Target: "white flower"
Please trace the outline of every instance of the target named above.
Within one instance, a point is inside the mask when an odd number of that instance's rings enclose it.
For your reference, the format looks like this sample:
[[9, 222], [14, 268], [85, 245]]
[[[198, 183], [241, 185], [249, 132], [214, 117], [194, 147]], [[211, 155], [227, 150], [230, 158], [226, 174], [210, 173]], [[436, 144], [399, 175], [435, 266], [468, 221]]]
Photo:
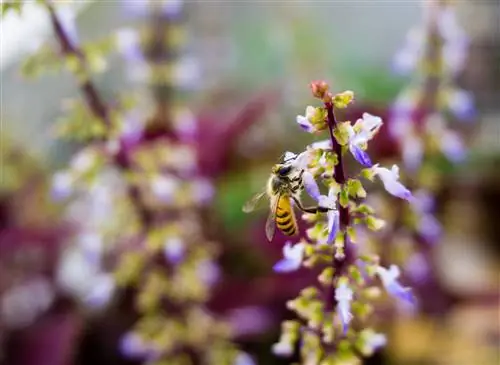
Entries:
[[281, 356], [290, 356], [293, 354], [294, 350], [290, 343], [286, 342], [277, 342], [279, 343], [275, 343], [272, 347], [272, 351], [274, 355]]
[[99, 308], [103, 307], [108, 304], [114, 293], [115, 289], [115, 281], [112, 275], [103, 273], [95, 277], [92, 284], [92, 287], [89, 292], [85, 299], [85, 302], [92, 307]]
[[423, 145], [421, 139], [413, 133], [410, 133], [403, 137], [403, 142], [401, 145], [403, 162], [407, 169], [411, 171], [418, 169], [421, 163], [423, 155]]
[[316, 129], [312, 123], [311, 119], [315, 116], [316, 112], [316, 108], [312, 106], [308, 106], [306, 109], [305, 114], [304, 116], [300, 115], [296, 116], [296, 121], [302, 129], [310, 133], [312, 133], [316, 131]]
[[132, 28], [122, 28], [117, 31], [115, 35], [116, 39], [116, 46], [118, 51], [124, 56], [127, 61], [138, 62], [144, 62], [145, 59], [141, 49], [140, 40], [139, 34], [136, 29]]
[[152, 193], [159, 199], [164, 202], [170, 202], [172, 201], [179, 186], [179, 182], [175, 178], [161, 175], [157, 175], [150, 181]]
[[374, 174], [378, 176], [382, 182], [386, 191], [392, 195], [406, 200], [411, 200], [412, 196], [411, 192], [402, 184], [399, 181], [399, 169], [397, 165], [392, 166], [391, 170], [381, 167], [377, 164], [372, 167]]
[[381, 266], [377, 266], [376, 272], [380, 278], [384, 287], [388, 293], [396, 298], [409, 302], [411, 304], [415, 304], [415, 299], [412, 293], [410, 288], [404, 287], [399, 283], [397, 279], [400, 275], [400, 269], [395, 265], [391, 265], [389, 269], [387, 269]]
[[363, 113], [362, 119], [358, 119], [354, 126], [348, 125], [347, 130], [349, 134], [349, 150], [355, 159], [364, 166], [371, 167], [372, 163], [369, 156], [365, 151], [367, 142], [373, 138], [383, 124], [382, 119], [379, 117], [374, 116], [368, 113]]
[[11, 327], [18, 328], [26, 326], [32, 323], [40, 314], [48, 309], [54, 300], [54, 291], [49, 282], [43, 278], [36, 278], [28, 282], [12, 288], [5, 291], [0, 299], [0, 318], [2, 322]]
[[454, 89], [449, 91], [446, 99], [449, 110], [460, 120], [471, 120], [474, 116], [476, 111], [473, 98], [471, 93], [464, 90], [458, 89]]
[[164, 245], [164, 253], [166, 258], [171, 262], [176, 263], [183, 257], [185, 250], [185, 245], [182, 239], [178, 237], [170, 237], [165, 240]]
[[58, 201], [63, 200], [69, 197], [73, 192], [73, 185], [75, 180], [71, 173], [67, 171], [61, 171], [55, 173], [52, 178], [51, 195], [54, 200]]
[[253, 365], [257, 364], [255, 362], [250, 355], [244, 352], [239, 352], [235, 360], [234, 365]]
[[353, 298], [353, 293], [352, 289], [348, 286], [346, 282], [341, 282], [337, 287], [335, 291], [335, 298], [337, 302], [337, 312], [340, 319], [342, 325], [343, 333], [346, 334], [348, 329], [348, 326], [353, 317], [350, 312], [351, 302]]
[[199, 178], [192, 182], [192, 195], [197, 203], [204, 205], [211, 202], [214, 196], [215, 192], [214, 186], [210, 180], [205, 178]]
[[220, 278], [220, 270], [218, 266], [211, 260], [206, 259], [198, 263], [197, 270], [198, 277], [207, 285], [210, 286], [214, 285]]
[[284, 258], [278, 262], [273, 267], [274, 271], [284, 273], [291, 272], [299, 269], [301, 266], [304, 254], [305, 244], [301, 242], [296, 244], [292, 246], [291, 242], [287, 242], [283, 248], [283, 254]]

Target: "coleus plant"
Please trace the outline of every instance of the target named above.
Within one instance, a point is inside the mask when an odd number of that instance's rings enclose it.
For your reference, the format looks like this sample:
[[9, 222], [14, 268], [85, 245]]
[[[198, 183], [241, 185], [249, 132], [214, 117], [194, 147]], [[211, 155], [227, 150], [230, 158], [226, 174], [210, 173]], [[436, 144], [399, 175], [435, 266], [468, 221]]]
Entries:
[[[354, 123], [336, 120], [336, 112], [347, 107], [355, 99], [352, 91], [333, 94], [325, 81], [315, 81], [310, 84], [313, 96], [321, 102], [320, 106], [308, 106], [305, 115], [297, 117], [297, 124], [307, 132], [317, 134], [326, 132], [330, 138], [310, 144], [299, 155], [287, 151], [285, 155], [295, 169], [302, 171], [302, 180], [306, 191], [322, 210], [315, 213], [305, 213], [302, 218], [311, 225], [306, 232], [307, 237], [295, 243], [289, 242], [283, 246], [283, 258], [273, 267], [277, 272], [286, 273], [305, 267], [319, 272], [318, 284], [304, 288], [295, 299], [288, 301], [287, 307], [297, 314], [298, 319], [283, 321], [281, 339], [272, 347], [276, 355], [292, 356], [297, 344], [302, 364], [349, 364], [358, 363], [362, 357], [369, 356], [387, 343], [386, 337], [370, 326], [369, 319], [382, 292], [380, 286], [391, 296], [409, 305], [414, 305], [416, 301], [410, 289], [404, 286], [399, 280], [400, 271], [396, 265], [382, 266], [377, 255], [369, 251], [369, 231], [379, 231], [385, 223], [365, 201], [367, 194], [361, 179], [372, 181], [379, 179], [388, 193], [406, 201], [414, 201], [412, 194], [399, 180], [399, 170], [397, 165], [387, 168], [373, 163], [366, 151], [368, 142], [375, 136], [383, 124], [381, 118], [366, 113]], [[348, 176], [345, 164], [350, 155], [362, 167], [356, 175]], [[328, 192], [322, 193], [321, 184]]]

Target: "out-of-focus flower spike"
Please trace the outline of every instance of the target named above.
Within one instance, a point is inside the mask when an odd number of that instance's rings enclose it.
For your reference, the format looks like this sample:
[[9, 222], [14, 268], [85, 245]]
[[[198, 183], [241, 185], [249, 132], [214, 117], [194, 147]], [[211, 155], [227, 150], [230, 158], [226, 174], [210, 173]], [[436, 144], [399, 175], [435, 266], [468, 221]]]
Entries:
[[292, 246], [291, 242], [287, 242], [283, 248], [283, 254], [284, 258], [276, 263], [273, 267], [274, 271], [282, 273], [286, 273], [298, 270], [301, 266], [304, 255], [305, 247], [304, 243], [300, 242]]
[[395, 265], [391, 265], [389, 269], [387, 269], [381, 266], [377, 266], [376, 272], [380, 278], [387, 292], [391, 295], [396, 298], [407, 302], [413, 305], [417, 304], [416, 303], [415, 298], [410, 288], [402, 286], [397, 279], [400, 275], [399, 268]]
[[351, 288], [347, 284], [346, 280], [341, 280], [337, 287], [335, 291], [335, 299], [337, 302], [337, 312], [341, 322], [344, 336], [348, 330], [349, 324], [353, 317], [350, 311], [352, 298], [353, 298], [353, 292]]

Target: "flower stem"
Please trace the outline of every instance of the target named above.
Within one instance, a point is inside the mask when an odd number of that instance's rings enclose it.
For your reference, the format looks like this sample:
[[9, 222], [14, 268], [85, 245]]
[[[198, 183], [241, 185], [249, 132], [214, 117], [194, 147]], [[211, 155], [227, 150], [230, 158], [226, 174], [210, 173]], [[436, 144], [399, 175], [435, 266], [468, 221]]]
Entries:
[[[340, 228], [344, 235], [344, 258], [338, 259], [333, 255], [331, 266], [334, 270], [334, 284], [341, 275], [343, 275], [349, 264], [352, 260], [353, 254], [347, 233], [347, 228], [350, 223], [350, 215], [348, 207], [344, 207], [338, 204], [339, 214]], [[334, 175], [336, 182], [342, 186], [346, 183], [347, 179], [345, 174], [342, 147], [336, 139], [333, 132], [337, 125], [332, 103], [326, 101], [324, 105], [327, 111], [327, 121], [329, 133], [332, 145], [332, 150], [337, 156], [338, 162], [334, 167]], [[332, 284], [327, 294], [327, 307], [330, 306], [330, 309], [334, 310], [337, 304], [335, 298], [335, 288]], [[340, 201], [340, 192], [337, 200]]]
[[[72, 43], [60, 21], [51, 2], [47, 0], [46, 5], [49, 12], [51, 23], [58, 41], [61, 47], [62, 54], [73, 55], [79, 59], [83, 66], [86, 66], [84, 54]], [[111, 124], [108, 113], [108, 109], [90, 79], [87, 78], [81, 85], [81, 90], [84, 95], [84, 98], [89, 108], [93, 114], [103, 121], [109, 127]]]

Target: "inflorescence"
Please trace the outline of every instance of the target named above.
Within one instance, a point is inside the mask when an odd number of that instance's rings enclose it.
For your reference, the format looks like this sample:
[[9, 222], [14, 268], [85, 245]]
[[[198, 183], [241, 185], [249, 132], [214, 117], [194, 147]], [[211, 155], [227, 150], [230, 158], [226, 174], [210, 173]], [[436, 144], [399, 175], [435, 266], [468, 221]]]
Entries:
[[[281, 338], [273, 347], [273, 353], [287, 357], [293, 355], [296, 344], [300, 349], [301, 364], [354, 364], [362, 357], [369, 356], [387, 343], [386, 337], [368, 326], [369, 317], [375, 310], [374, 304], [381, 295], [380, 286], [391, 296], [410, 305], [415, 305], [415, 299], [410, 289], [399, 282], [400, 271], [396, 265], [381, 266], [378, 256], [368, 251], [368, 245], [358, 238], [366, 235], [368, 231], [377, 231], [384, 227], [384, 221], [376, 215], [375, 210], [364, 202], [368, 195], [361, 179], [373, 182], [377, 177], [389, 194], [407, 201], [414, 201], [412, 194], [399, 180], [399, 168], [395, 165], [388, 168], [373, 163], [366, 150], [369, 141], [377, 134], [383, 123], [381, 118], [366, 113], [354, 123], [336, 120], [335, 111], [346, 108], [355, 99], [352, 91], [335, 94], [330, 93], [328, 83], [317, 81], [310, 84], [313, 96], [322, 102], [321, 107], [308, 106], [304, 116], [297, 116], [297, 124], [307, 132], [317, 134], [325, 132], [330, 136], [327, 140], [314, 142], [298, 155], [287, 152], [293, 159], [294, 167], [303, 170], [303, 182], [306, 191], [326, 213], [305, 213], [302, 218], [311, 225], [306, 232], [307, 237], [294, 244], [288, 242], [283, 249], [284, 258], [274, 266], [275, 271], [283, 273], [297, 270], [302, 267], [319, 270], [318, 285], [304, 288], [298, 297], [288, 302], [287, 307], [297, 314], [298, 319], [283, 321]], [[350, 155], [362, 166], [358, 174], [351, 176], [346, 174], [345, 161]], [[322, 193], [320, 186], [324, 186], [326, 193]]]

